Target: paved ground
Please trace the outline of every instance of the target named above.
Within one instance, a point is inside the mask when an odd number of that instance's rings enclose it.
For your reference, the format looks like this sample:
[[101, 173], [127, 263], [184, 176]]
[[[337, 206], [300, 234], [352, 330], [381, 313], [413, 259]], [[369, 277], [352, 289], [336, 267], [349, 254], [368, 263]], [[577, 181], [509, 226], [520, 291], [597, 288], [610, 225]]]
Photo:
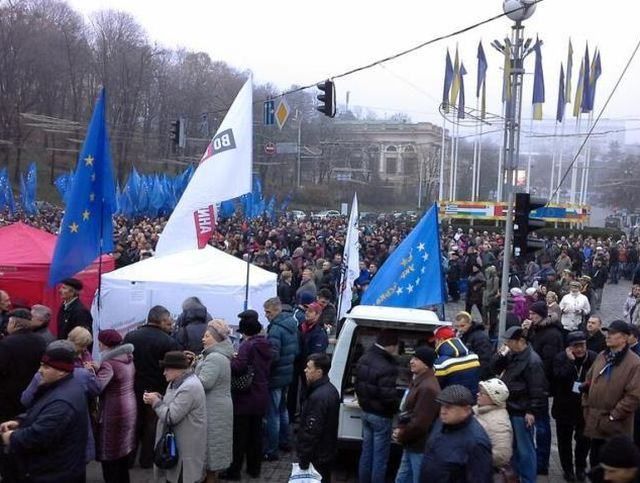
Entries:
[[[611, 321], [622, 316], [622, 309], [626, 296], [630, 292], [631, 284], [626, 280], [617, 285], [607, 285], [604, 292], [603, 301], [600, 313], [606, 326]], [[261, 477], [257, 479], [246, 478], [241, 481], [247, 482], [287, 482], [291, 469], [291, 464], [295, 459], [295, 453], [283, 454], [281, 461], [264, 463]], [[340, 460], [334, 475], [335, 482], [356, 482], [358, 455], [357, 451], [341, 451], [339, 456]], [[559, 482], [563, 481], [554, 435], [552, 442], [552, 455], [550, 465], [550, 474], [548, 478], [539, 478], [538, 482]], [[165, 481], [160, 471], [155, 476], [153, 471], [136, 468], [131, 473], [131, 481], [137, 483], [152, 483], [158, 481]], [[100, 468], [99, 464], [94, 462], [88, 466], [88, 483], [96, 483], [102, 481]], [[447, 304], [447, 316], [450, 317], [463, 308], [463, 304]]]

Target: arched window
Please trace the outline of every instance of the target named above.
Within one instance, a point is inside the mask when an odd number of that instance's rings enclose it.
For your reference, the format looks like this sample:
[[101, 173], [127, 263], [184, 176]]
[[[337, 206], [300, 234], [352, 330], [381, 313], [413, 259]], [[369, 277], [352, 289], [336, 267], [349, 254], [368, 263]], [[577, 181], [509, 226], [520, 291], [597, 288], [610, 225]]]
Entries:
[[416, 150], [413, 145], [408, 145], [404, 147], [402, 156], [404, 169], [403, 174], [406, 176], [418, 176], [418, 160]]
[[393, 174], [393, 175], [397, 174], [398, 156], [398, 149], [394, 146], [388, 146], [385, 151], [386, 174]]

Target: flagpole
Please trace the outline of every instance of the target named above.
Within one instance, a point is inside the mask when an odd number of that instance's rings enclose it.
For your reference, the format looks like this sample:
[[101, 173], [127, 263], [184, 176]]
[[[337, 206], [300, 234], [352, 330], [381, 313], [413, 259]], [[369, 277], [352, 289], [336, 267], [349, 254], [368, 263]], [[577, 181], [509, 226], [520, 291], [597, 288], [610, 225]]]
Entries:
[[[526, 192], [529, 193], [530, 191], [530, 186], [531, 170], [532, 160], [533, 138], [533, 122], [534, 114], [532, 111], [532, 116], [530, 120], [529, 131], [529, 137], [528, 150], [529, 150], [527, 162], [526, 181]], [[516, 182], [517, 180], [517, 174], [516, 176]]]
[[451, 147], [450, 154], [450, 162], [449, 185], [449, 201], [453, 201], [453, 194], [454, 172], [454, 166], [455, 140], [455, 129], [456, 127], [454, 121], [452, 121]]
[[453, 197], [454, 202], [457, 198], [457, 184], [458, 164], [459, 142], [459, 130], [460, 126], [458, 122], [456, 125], [456, 141], [455, 145], [454, 168], [454, 174]]
[[446, 126], [446, 117], [443, 115], [442, 132], [441, 150], [440, 163], [440, 169], [439, 192], [439, 196], [438, 200], [440, 201], [444, 200], [444, 164], [445, 154], [446, 140], [445, 136]]
[[[577, 161], [572, 167], [571, 183], [570, 202], [572, 205], [575, 204], [576, 198], [577, 170]], [[581, 116], [579, 112], [576, 121], [576, 126], [575, 130], [576, 138], [576, 148], [578, 145], [578, 138], [580, 130], [581, 120]]]
[[[502, 202], [504, 178], [505, 179], [503, 171], [503, 157], [504, 147], [501, 149], [499, 149], [498, 168], [497, 185], [497, 189], [496, 198], [498, 202]], [[503, 101], [502, 106], [502, 116], [503, 122], [506, 122], [505, 118], [506, 110], [506, 102]], [[505, 142], [503, 138], [503, 144]]]
[[550, 181], [550, 185], [549, 198], [552, 195], [554, 187], [554, 179], [556, 163], [557, 151], [557, 137], [558, 121], [556, 120], [554, 127], [553, 139], [552, 156], [551, 170]]
[[478, 156], [477, 169], [476, 192], [476, 199], [480, 199], [479, 193], [480, 185], [481, 169], [482, 149], [483, 123], [481, 119], [480, 124], [478, 142]]
[[250, 266], [251, 252], [249, 249], [247, 252], [246, 277], [245, 286], [245, 291], [244, 310], [248, 309], [249, 288], [250, 274]]
[[[473, 150], [472, 173], [471, 199], [471, 201], [476, 201], [476, 188], [477, 166], [478, 140], [479, 125], [478, 118], [476, 118], [475, 128], [475, 132]], [[479, 97], [476, 97], [476, 112], [479, 112]]]
[[[587, 152], [587, 160], [585, 180], [584, 195], [582, 203], [583, 205], [587, 205], [587, 195], [589, 180], [589, 176], [591, 160], [591, 139], [590, 137]], [[593, 120], [593, 111], [591, 111], [589, 117], [589, 125], [592, 126]]]

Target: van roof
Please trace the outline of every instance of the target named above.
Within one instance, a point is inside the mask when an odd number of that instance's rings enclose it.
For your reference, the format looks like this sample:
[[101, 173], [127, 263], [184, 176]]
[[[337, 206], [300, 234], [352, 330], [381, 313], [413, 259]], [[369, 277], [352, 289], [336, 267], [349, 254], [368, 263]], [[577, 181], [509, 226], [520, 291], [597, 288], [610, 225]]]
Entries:
[[415, 324], [435, 325], [450, 325], [450, 323], [439, 320], [437, 314], [429, 310], [406, 308], [389, 307], [381, 306], [359, 305], [352, 309], [347, 318], [366, 320], [372, 320], [394, 322], [403, 322]]

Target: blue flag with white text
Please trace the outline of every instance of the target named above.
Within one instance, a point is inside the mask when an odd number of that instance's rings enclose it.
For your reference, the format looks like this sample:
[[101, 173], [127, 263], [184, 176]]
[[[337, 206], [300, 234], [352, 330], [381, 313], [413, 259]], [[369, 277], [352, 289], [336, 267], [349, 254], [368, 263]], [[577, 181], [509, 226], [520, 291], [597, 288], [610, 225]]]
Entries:
[[364, 293], [360, 302], [364, 305], [375, 305], [410, 308], [419, 308], [431, 305], [444, 303], [444, 297], [437, 212], [437, 205], [434, 204], [416, 226], [387, 259], [372, 280], [368, 288]]
[[113, 214], [116, 208], [115, 189], [111, 156], [105, 118], [105, 92], [103, 88], [98, 97], [78, 161], [64, 217], [61, 224], [49, 275], [49, 285], [52, 286], [62, 280], [76, 274], [92, 263], [102, 253], [113, 252]]

